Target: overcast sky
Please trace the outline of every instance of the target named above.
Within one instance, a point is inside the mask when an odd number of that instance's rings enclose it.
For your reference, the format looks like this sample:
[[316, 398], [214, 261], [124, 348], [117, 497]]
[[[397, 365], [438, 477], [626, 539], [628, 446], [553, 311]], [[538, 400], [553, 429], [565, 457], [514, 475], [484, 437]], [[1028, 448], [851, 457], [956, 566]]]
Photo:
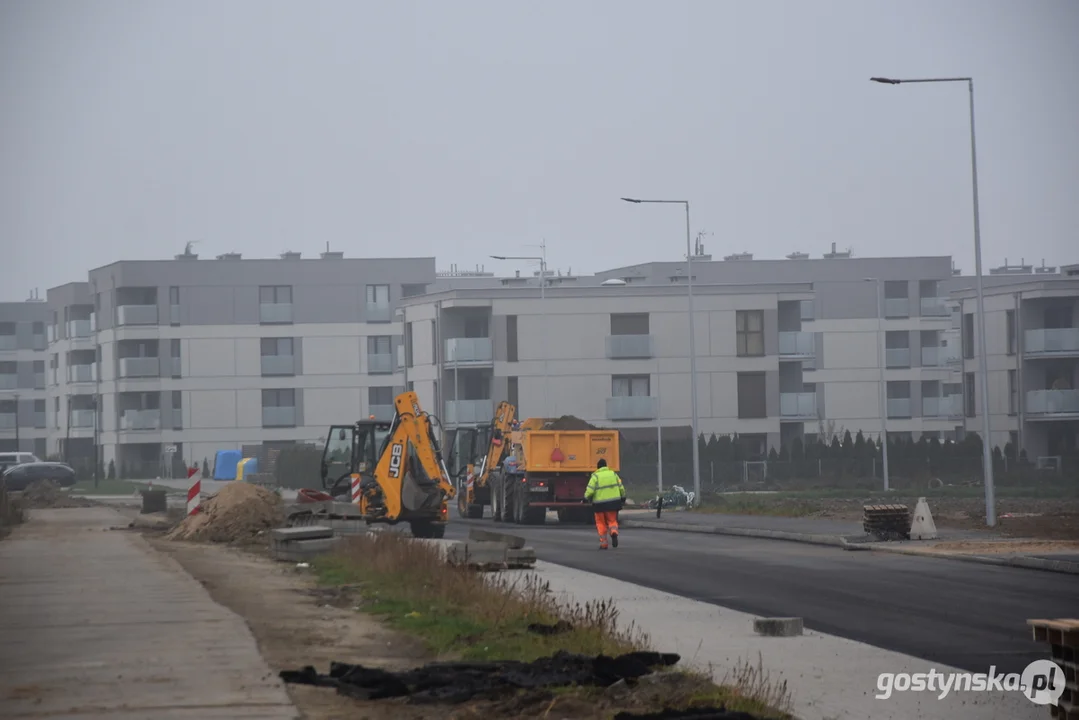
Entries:
[[858, 256], [952, 254], [965, 272], [973, 272], [968, 92], [963, 84], [888, 86], [868, 82], [869, 77], [975, 76], [984, 267], [1019, 261], [1079, 262], [1079, 2], [1072, 0], [723, 1], [561, 0], [556, 1], [388, 0], [0, 0], [0, 299], [86, 277], [86, 270], [118, 260], [170, 258], [192, 240], [203, 257], [231, 251], [266, 258], [290, 249], [312, 255], [330, 246], [351, 256], [437, 256], [439, 268], [482, 264], [501, 273], [515, 266], [487, 259], [490, 254], [536, 254], [531, 245], [547, 239], [549, 266], [581, 273], [684, 254], [684, 218], [675, 206], [633, 206], [619, 196], [690, 200], [694, 232], [706, 231], [705, 249], [717, 257], [742, 250], [773, 259], [797, 250], [819, 255], [833, 242]]

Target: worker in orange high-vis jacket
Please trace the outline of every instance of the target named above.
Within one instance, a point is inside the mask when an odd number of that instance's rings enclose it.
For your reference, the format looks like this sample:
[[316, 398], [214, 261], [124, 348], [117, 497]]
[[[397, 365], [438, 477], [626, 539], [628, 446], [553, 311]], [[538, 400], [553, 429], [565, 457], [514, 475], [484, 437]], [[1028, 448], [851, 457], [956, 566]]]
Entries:
[[610, 542], [616, 549], [618, 545], [618, 512], [624, 505], [626, 492], [620, 478], [616, 472], [608, 468], [605, 459], [600, 459], [597, 463], [597, 469], [591, 476], [585, 492], [585, 499], [591, 502], [600, 539], [600, 549], [608, 549], [608, 531], [610, 536]]

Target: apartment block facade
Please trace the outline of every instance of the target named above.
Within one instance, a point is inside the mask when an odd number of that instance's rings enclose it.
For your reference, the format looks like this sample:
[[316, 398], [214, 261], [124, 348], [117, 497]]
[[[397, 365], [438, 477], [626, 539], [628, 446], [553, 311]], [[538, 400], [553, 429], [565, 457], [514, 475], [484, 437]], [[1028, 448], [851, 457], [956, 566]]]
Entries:
[[45, 301], [30, 300], [22, 302], [0, 302], [0, 451], [20, 451], [44, 454], [47, 439], [44, 352], [47, 343], [45, 327], [48, 314]]

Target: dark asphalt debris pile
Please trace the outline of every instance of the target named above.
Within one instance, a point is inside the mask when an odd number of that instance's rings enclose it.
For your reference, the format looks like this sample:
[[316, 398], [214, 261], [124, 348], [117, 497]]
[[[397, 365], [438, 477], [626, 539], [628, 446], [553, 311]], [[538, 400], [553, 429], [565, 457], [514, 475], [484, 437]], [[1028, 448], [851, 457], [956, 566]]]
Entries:
[[491, 698], [524, 689], [577, 686], [608, 687], [621, 680], [629, 684], [658, 668], [672, 666], [679, 661], [680, 655], [651, 652], [635, 652], [613, 657], [602, 655], [593, 657], [561, 652], [528, 663], [515, 661], [432, 663], [410, 671], [397, 672], [351, 664], [332, 662], [328, 675], [320, 674], [310, 665], [298, 671], [281, 671], [280, 676], [284, 682], [334, 688], [340, 694], [359, 699], [371, 700], [406, 697], [413, 703], [460, 703], [479, 698]]
[[550, 420], [544, 424], [544, 430], [572, 431], [591, 430], [596, 430], [601, 429], [584, 420], [570, 415], [565, 415], [556, 419]]
[[661, 712], [640, 714], [625, 712], [619, 713], [614, 716], [614, 720], [760, 720], [757, 716], [738, 711], [728, 711], [724, 708], [709, 707], [711, 708], [697, 708], [685, 710], [665, 710]]

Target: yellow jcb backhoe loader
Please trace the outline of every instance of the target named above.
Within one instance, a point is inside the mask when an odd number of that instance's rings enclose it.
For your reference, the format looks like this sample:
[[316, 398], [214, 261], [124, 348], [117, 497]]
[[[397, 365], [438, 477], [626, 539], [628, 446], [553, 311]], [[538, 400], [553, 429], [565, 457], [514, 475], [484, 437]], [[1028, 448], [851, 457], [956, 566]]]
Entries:
[[498, 405], [490, 424], [476, 428], [460, 428], [455, 431], [457, 451], [467, 464], [463, 479], [459, 475], [458, 496], [458, 509], [462, 517], [474, 519], [482, 518], [484, 506], [491, 504], [489, 481], [492, 470], [498, 467], [506, 451], [516, 412], [515, 406], [502, 400]]

